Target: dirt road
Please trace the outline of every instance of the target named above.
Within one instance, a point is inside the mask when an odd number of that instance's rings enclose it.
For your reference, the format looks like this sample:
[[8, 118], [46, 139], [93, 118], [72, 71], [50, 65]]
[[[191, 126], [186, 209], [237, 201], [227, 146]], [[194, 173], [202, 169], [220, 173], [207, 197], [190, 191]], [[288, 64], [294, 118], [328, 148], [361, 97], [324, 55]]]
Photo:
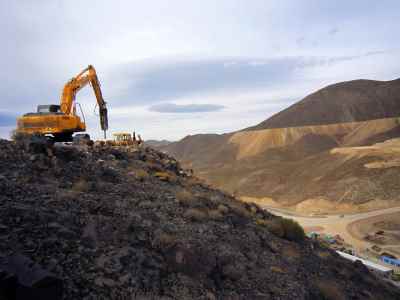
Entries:
[[309, 217], [296, 215], [292, 212], [288, 212], [280, 209], [265, 207], [268, 210], [276, 215], [282, 216], [288, 218], [293, 219], [302, 225], [306, 230], [316, 228], [321, 232], [334, 235], [338, 234], [348, 243], [352, 245], [356, 251], [360, 252], [373, 245], [369, 242], [356, 237], [349, 229], [352, 223], [371, 218], [374, 219], [373, 217], [396, 213], [396, 212], [400, 212], [400, 207], [396, 207], [361, 213], [340, 215], [329, 215], [322, 217]]

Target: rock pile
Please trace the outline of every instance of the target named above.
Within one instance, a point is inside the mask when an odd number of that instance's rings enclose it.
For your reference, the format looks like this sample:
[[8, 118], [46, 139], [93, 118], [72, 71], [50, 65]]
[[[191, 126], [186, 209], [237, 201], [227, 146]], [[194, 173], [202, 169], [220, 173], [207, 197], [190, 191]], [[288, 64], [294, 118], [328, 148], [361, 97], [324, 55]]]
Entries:
[[400, 292], [390, 285], [376, 278], [362, 266], [349, 264], [334, 253], [314, 242], [304, 239], [301, 233], [289, 234], [280, 219], [262, 210], [257, 205], [241, 203], [225, 193], [206, 186], [186, 173], [173, 158], [149, 148], [117, 148], [104, 145], [87, 147], [49, 145], [38, 142], [15, 142], [0, 140], [0, 294], [3, 281], [1, 266], [6, 264], [10, 256], [22, 255], [62, 281], [64, 299], [164, 299], [400, 299]]

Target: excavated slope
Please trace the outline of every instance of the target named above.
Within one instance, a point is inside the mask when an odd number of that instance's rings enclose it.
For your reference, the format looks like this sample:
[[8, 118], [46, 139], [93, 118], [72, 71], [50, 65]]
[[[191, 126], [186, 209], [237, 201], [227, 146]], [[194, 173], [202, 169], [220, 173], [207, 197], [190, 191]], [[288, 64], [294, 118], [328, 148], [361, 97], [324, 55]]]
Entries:
[[[203, 176], [220, 187], [243, 196], [248, 196], [258, 198], [269, 197], [279, 204], [287, 206], [299, 206], [300, 202], [318, 199], [331, 202], [339, 211], [342, 207], [351, 210], [380, 208], [397, 205], [400, 201], [400, 186], [398, 180], [400, 176], [400, 150], [399, 145], [387, 146], [384, 142], [383, 146], [341, 147], [326, 150], [316, 153], [301, 154], [299, 150], [284, 148], [269, 149], [263, 154], [235, 161], [231, 165], [220, 168], [211, 168], [204, 171]], [[312, 211], [319, 211], [317, 204]], [[332, 208], [323, 212], [333, 212]]]
[[[396, 205], [399, 203], [400, 186], [397, 179], [400, 175], [400, 168], [398, 164], [400, 153], [393, 147], [368, 147], [373, 142], [381, 142], [393, 136], [400, 136], [399, 120], [395, 118], [368, 121], [326, 125], [238, 132], [219, 139], [215, 137], [207, 145], [207, 150], [201, 147], [200, 138], [196, 136], [187, 138], [185, 152], [177, 153], [183, 163], [194, 168], [196, 174], [210, 183], [239, 196], [260, 198], [269, 197], [279, 204], [289, 206], [299, 206], [300, 202], [318, 199], [317, 203], [330, 202], [339, 209], [338, 203], [344, 204], [346, 209], [370, 209]], [[385, 168], [369, 168], [364, 166], [381, 164], [386, 161]], [[196, 139], [196, 143], [200, 145], [194, 149], [189, 148], [191, 139]], [[318, 210], [317, 204], [312, 210]]]
[[359, 145], [370, 138], [377, 135], [391, 130], [400, 125], [400, 118], [390, 118], [360, 122], [353, 122], [325, 125], [282, 128], [235, 132], [228, 141], [237, 146], [237, 159], [241, 159], [257, 155], [271, 148], [286, 147], [294, 144], [305, 136], [312, 135], [318, 135], [332, 138], [337, 144], [342, 146], [355, 145]]
[[[285, 148], [292, 147], [294, 151], [301, 150], [300, 144], [306, 142], [311, 152], [328, 149], [319, 144], [320, 139], [324, 139], [328, 144], [328, 148], [339, 146], [365, 145], [369, 143], [379, 142], [395, 136], [400, 136], [400, 118], [389, 118], [359, 122], [353, 122], [316, 126], [311, 126], [241, 131], [234, 133], [221, 135], [213, 134], [188, 136], [178, 142], [172, 143], [165, 147], [160, 148], [177, 157], [188, 166], [190, 165], [196, 169], [206, 169], [209, 164], [218, 166], [245, 158], [260, 155], [269, 149], [278, 148]], [[310, 141], [312, 135], [314, 142]], [[316, 148], [315, 151], [310, 148]]]

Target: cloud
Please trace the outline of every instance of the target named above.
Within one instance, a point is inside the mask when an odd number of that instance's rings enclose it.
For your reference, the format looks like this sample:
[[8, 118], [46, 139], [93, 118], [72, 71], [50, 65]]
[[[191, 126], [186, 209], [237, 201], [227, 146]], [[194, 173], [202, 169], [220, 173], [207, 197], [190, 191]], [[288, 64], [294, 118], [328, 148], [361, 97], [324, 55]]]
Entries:
[[146, 60], [120, 66], [114, 69], [109, 77], [112, 81], [108, 79], [103, 80], [104, 85], [114, 86], [116, 82], [119, 88], [115, 90], [111, 104], [116, 106], [125, 105], [151, 105], [162, 102], [171, 102], [175, 103], [177, 99], [220, 93], [228, 90], [239, 92], [248, 90], [267, 89], [280, 84], [284, 81], [289, 83], [296, 79], [301, 70], [318, 66], [327, 66], [345, 61], [357, 59], [366, 55], [362, 53], [361, 55], [347, 56], [317, 57], [310, 56], [262, 58], [253, 57], [215, 58], [187, 58], [181, 59], [173, 58], [157, 60]]
[[[117, 5], [105, 0], [92, 1], [66, 0], [44, 1], [0, 1], [0, 33], [4, 42], [0, 51], [1, 79], [0, 92], [0, 111], [13, 112], [17, 115], [34, 110], [38, 104], [58, 103], [64, 83], [88, 64], [93, 64], [98, 72], [104, 96], [110, 107], [110, 126], [135, 127], [142, 126], [142, 132], [155, 138], [164, 130], [176, 137], [192, 132], [234, 130], [253, 125], [289, 104], [270, 105], [287, 96], [294, 101], [314, 90], [335, 82], [359, 78], [386, 80], [399, 76], [399, 52], [378, 51], [384, 49], [400, 49], [400, 40], [395, 38], [400, 22], [398, 16], [400, 1], [390, 0], [383, 5], [377, 1], [364, 5], [365, 0], [311, 1], [307, 2], [286, 0], [272, 1], [259, 0], [147, 1], [120, 0]], [[226, 107], [218, 112], [218, 120], [212, 120], [208, 113], [190, 114], [159, 113], [148, 109], [163, 103], [181, 105], [212, 103]], [[95, 100], [92, 90], [88, 86], [77, 95], [77, 100], [83, 105], [91, 135], [98, 130], [98, 117], [91, 115]], [[121, 116], [113, 112], [129, 107]], [[203, 118], [204, 124], [193, 122], [194, 118]], [[153, 127], [155, 115], [160, 122], [158, 127]], [[276, 96], [270, 98], [263, 95], [272, 93]], [[92, 12], [87, 23], [87, 11]], [[10, 119], [4, 118], [3, 124], [9, 123]], [[245, 114], [249, 108], [255, 113]], [[167, 120], [170, 128], [164, 129]], [[248, 95], [261, 95], [253, 98]]]
[[221, 110], [225, 107], [221, 105], [207, 104], [194, 104], [180, 105], [172, 103], [160, 103], [162, 104], [157, 104], [150, 107], [149, 110], [154, 112], [165, 113], [200, 113], [217, 111]]

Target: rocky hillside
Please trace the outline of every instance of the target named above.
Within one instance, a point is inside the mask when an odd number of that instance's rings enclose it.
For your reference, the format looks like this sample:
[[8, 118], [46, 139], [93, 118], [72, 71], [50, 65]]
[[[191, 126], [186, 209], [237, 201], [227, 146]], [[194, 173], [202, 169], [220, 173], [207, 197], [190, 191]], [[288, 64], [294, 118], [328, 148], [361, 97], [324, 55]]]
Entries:
[[[383, 160], [387, 158], [387, 154], [376, 152], [376, 156], [353, 156], [350, 161], [348, 156], [330, 152], [333, 148], [367, 146], [400, 136], [400, 108], [400, 79], [392, 81], [384, 82], [361, 80], [341, 83], [327, 87], [307, 97], [301, 101], [258, 125], [241, 131], [222, 135], [201, 135], [189, 136], [162, 149], [175, 156], [186, 166], [193, 168], [198, 176], [219, 187], [242, 196], [261, 198], [271, 198], [279, 204], [296, 205], [303, 201], [315, 199], [358, 205], [369, 201], [373, 198], [386, 201], [382, 207], [400, 200], [386, 182], [376, 182], [376, 170], [366, 169], [362, 166], [375, 160]], [[398, 167], [378, 171], [385, 179], [398, 173]], [[342, 197], [348, 190], [357, 187], [362, 187], [363, 191], [352, 191], [352, 197]], [[340, 178], [345, 173], [349, 181], [333, 181], [332, 178]], [[389, 159], [395, 158], [397, 154], [393, 154]]]
[[[254, 204], [245, 204], [218, 190], [211, 189], [186, 173], [173, 158], [149, 148], [113, 148], [103, 145], [89, 147], [53, 146], [33, 141], [21, 141], [17, 143], [0, 140], [0, 299], [37, 299], [400, 299], [400, 291], [372, 274], [360, 263], [349, 263], [330, 250], [304, 237], [302, 230], [294, 223], [271, 215]], [[21, 267], [20, 261], [30, 262]], [[52, 294], [46, 298], [41, 293]]]

